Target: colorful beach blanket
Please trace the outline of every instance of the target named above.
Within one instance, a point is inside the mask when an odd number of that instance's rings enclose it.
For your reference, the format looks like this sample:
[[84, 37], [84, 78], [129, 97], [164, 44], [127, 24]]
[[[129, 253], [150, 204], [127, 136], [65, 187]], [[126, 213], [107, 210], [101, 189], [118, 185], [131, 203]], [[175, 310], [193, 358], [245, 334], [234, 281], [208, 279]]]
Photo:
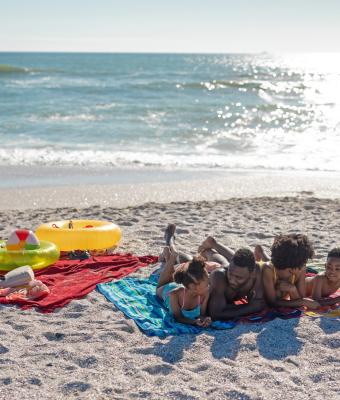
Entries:
[[[215, 321], [208, 330], [199, 327], [178, 323], [170, 314], [156, 295], [156, 287], [159, 276], [157, 271], [147, 279], [143, 279], [132, 277], [121, 279], [120, 281], [107, 283], [97, 285], [97, 290], [102, 294], [128, 317], [134, 320], [140, 329], [149, 336], [165, 337], [171, 335], [187, 334], [219, 329], [230, 329], [240, 323], [247, 323], [266, 322], [276, 318], [287, 319], [300, 317], [304, 315], [304, 311], [299, 309], [283, 308], [275, 310], [271, 309], [266, 309], [258, 313], [249, 316], [236, 319], [232, 321]], [[329, 312], [329, 309], [322, 311], [325, 313]]]
[[[193, 333], [198, 333], [202, 331], [202, 328], [176, 322], [174, 318], [169, 313], [155, 294], [158, 279], [158, 275], [153, 274], [149, 279], [142, 279], [131, 277], [125, 278], [119, 281], [102, 284], [97, 285], [97, 290], [101, 293], [128, 317], [133, 319], [140, 329], [149, 336], [153, 336], [164, 337], [168, 335], [173, 335]], [[215, 329], [228, 329], [235, 326], [235, 322], [223, 322], [215, 325]]]
[[23, 309], [35, 307], [40, 311], [44, 313], [52, 312], [57, 308], [64, 306], [74, 299], [81, 299], [94, 289], [98, 283], [106, 282], [122, 278], [139, 269], [157, 261], [157, 257], [151, 256], [144, 256], [140, 257], [130, 254], [113, 254], [115, 255], [93, 257], [82, 261], [76, 260], [60, 260], [53, 265], [42, 270], [35, 272], [35, 277], [40, 281], [47, 286], [50, 291], [48, 295], [39, 299], [31, 300], [22, 299], [18, 298], [14, 299], [4, 297], [0, 297], [0, 304], [17, 304]]

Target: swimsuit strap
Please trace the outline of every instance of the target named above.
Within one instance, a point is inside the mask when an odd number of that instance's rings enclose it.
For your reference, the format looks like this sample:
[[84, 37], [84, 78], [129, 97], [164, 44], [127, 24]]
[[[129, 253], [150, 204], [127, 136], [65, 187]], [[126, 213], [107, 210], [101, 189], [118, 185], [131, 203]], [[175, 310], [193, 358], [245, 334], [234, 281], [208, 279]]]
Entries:
[[183, 288], [184, 292], [182, 299], [182, 304], [181, 308], [183, 309], [184, 308], [185, 298], [186, 288], [185, 287]]
[[[185, 297], [186, 289], [187, 288], [183, 287], [184, 291], [183, 297], [182, 304], [181, 308], [184, 309]], [[198, 296], [198, 302], [197, 306], [200, 306], [201, 304], [201, 296]]]
[[269, 264], [271, 267], [273, 271], [273, 275], [274, 283], [275, 285], [277, 281], [277, 274], [276, 269], [272, 262], [269, 263]]
[[[274, 266], [271, 261], [270, 264], [273, 269], [274, 281], [274, 285], [277, 281], [277, 274], [275, 266]], [[293, 284], [294, 285], [296, 281], [296, 274], [292, 274], [291, 279], [291, 284]]]

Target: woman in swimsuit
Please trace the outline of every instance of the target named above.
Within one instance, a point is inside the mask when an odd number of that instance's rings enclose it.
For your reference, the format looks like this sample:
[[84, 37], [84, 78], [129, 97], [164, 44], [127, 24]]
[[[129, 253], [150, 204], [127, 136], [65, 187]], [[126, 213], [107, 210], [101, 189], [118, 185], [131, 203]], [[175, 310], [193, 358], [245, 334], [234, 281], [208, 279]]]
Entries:
[[195, 257], [191, 260], [182, 264], [175, 269], [175, 265], [178, 258], [178, 254], [173, 247], [166, 246], [163, 252], [163, 256], [165, 260], [165, 266], [162, 270], [156, 291], [157, 296], [164, 301], [164, 303], [176, 320], [181, 323], [195, 325], [202, 327], [208, 327], [212, 320], [206, 316], [207, 305], [209, 297], [209, 282], [208, 273], [206, 268], [205, 261], [202, 257]]
[[[317, 301], [306, 298], [305, 280], [306, 270], [306, 264], [308, 260], [313, 257], [314, 253], [313, 247], [306, 235], [300, 234], [291, 234], [287, 235], [279, 235], [275, 237], [274, 242], [271, 248], [271, 260], [263, 265], [263, 286], [266, 300], [270, 306], [279, 307], [290, 307], [295, 308], [304, 306], [313, 309], [320, 307], [320, 305]], [[260, 249], [259, 246], [255, 251], [256, 259]]]

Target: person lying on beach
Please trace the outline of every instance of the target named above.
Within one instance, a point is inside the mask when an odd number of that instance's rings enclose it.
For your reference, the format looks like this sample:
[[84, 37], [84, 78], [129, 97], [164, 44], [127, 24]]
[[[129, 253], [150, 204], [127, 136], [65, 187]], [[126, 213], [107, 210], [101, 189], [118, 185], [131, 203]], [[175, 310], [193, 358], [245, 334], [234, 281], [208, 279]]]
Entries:
[[340, 246], [329, 251], [327, 256], [327, 260], [325, 266], [325, 272], [321, 274], [310, 277], [306, 277], [306, 295], [317, 301], [322, 306], [337, 304], [336, 303], [340, 302], [340, 296], [332, 298], [326, 298], [337, 292], [340, 287]]
[[206, 316], [207, 305], [209, 297], [209, 282], [208, 273], [205, 264], [205, 260], [201, 257], [193, 257], [193, 259], [180, 265], [175, 269], [175, 264], [177, 263], [178, 255], [173, 246], [166, 246], [162, 255], [165, 261], [165, 265], [161, 272], [156, 291], [157, 296], [161, 299], [177, 321], [181, 323], [195, 325], [205, 328], [209, 326], [211, 322], [211, 318]]
[[[239, 249], [235, 252], [229, 248], [219, 243], [213, 237], [209, 237], [203, 241], [199, 248], [200, 254], [208, 260], [216, 262], [220, 264], [220, 268], [213, 271], [210, 275], [210, 297], [208, 305], [208, 313], [213, 320], [226, 320], [242, 316], [261, 311], [266, 306], [263, 298], [262, 279], [262, 275], [260, 267], [256, 264], [254, 255], [251, 250], [244, 248]], [[235, 301], [244, 299], [247, 300], [247, 304], [235, 304]]]
[[[304, 306], [313, 309], [319, 308], [320, 304], [314, 300], [306, 298], [306, 289], [305, 285], [306, 265], [307, 261], [313, 257], [314, 253], [313, 247], [306, 235], [300, 234], [289, 234], [287, 235], [279, 235], [275, 237], [274, 242], [271, 248], [271, 258], [269, 262], [265, 262], [262, 268], [263, 286], [266, 302], [273, 307], [290, 307], [295, 308]], [[255, 255], [258, 262], [267, 258], [265, 254], [261, 254], [262, 247], [257, 246], [255, 250]]]

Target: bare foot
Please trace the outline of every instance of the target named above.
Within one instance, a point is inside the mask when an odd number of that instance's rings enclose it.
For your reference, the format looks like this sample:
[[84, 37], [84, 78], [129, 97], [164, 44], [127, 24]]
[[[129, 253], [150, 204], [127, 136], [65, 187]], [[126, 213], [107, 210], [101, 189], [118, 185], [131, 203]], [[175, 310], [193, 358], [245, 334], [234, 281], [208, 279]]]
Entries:
[[216, 242], [216, 241], [212, 236], [208, 236], [201, 244], [198, 249], [198, 252], [201, 253], [207, 250], [213, 249]]
[[169, 246], [173, 243], [171, 243], [174, 238], [174, 237], [176, 230], [176, 225], [174, 224], [168, 224], [168, 225], [165, 230], [164, 234], [164, 238], [166, 246]]
[[262, 246], [260, 245], [256, 245], [254, 251], [255, 260], [258, 262], [261, 261], [269, 261], [270, 259], [268, 255], [265, 252]]

